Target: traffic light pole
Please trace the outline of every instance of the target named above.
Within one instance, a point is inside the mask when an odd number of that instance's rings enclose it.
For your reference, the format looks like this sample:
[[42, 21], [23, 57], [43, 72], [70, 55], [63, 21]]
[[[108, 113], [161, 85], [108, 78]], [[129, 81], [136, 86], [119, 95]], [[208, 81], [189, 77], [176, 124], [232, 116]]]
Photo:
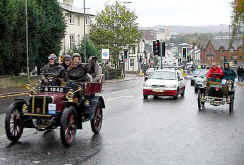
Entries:
[[161, 68], [160, 66], [161, 70], [163, 68], [162, 65], [162, 43], [160, 41], [160, 53], [161, 61], [160, 59], [161, 63]]

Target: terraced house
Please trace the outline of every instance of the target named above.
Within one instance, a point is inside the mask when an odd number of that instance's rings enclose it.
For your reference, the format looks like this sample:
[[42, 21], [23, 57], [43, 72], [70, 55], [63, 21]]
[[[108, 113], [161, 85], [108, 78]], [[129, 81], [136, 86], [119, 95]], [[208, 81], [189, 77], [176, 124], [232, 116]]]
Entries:
[[199, 45], [201, 52], [200, 50], [201, 63], [210, 65], [214, 62], [218, 64], [223, 64], [224, 61], [226, 61], [230, 62], [234, 64], [237, 64], [243, 61], [242, 56], [242, 41], [240, 40], [235, 40], [231, 45], [230, 43], [230, 39], [226, 38], [215, 38], [217, 39], [209, 40], [204, 42]]

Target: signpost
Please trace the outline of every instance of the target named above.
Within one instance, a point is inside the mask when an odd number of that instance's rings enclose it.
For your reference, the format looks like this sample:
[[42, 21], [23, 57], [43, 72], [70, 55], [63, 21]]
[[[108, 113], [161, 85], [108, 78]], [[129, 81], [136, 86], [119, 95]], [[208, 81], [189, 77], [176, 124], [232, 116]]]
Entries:
[[102, 49], [102, 60], [109, 60], [109, 49]]

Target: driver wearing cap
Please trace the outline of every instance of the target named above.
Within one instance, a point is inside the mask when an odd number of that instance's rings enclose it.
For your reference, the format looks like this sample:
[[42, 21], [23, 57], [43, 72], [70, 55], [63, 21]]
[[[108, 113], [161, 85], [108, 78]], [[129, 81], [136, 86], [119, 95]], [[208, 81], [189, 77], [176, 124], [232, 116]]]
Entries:
[[57, 61], [57, 56], [53, 53], [48, 56], [49, 63], [43, 67], [41, 69], [41, 73], [44, 75], [43, 80], [44, 85], [48, 85], [48, 74], [56, 75], [55, 76], [55, 80], [54, 80], [52, 85], [55, 85], [59, 86], [61, 82], [61, 79], [65, 78], [64, 77], [63, 72], [64, 68], [63, 66], [58, 64]]

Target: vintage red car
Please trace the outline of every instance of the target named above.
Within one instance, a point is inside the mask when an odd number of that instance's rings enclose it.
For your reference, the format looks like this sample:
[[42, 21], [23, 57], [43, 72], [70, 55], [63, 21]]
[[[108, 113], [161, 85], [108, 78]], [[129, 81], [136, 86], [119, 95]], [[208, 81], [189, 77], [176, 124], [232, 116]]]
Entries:
[[9, 109], [6, 115], [5, 126], [6, 134], [9, 140], [13, 142], [17, 142], [20, 138], [23, 132], [23, 128], [34, 128], [40, 131], [46, 131], [60, 127], [60, 134], [61, 140], [64, 145], [69, 146], [74, 142], [77, 129], [82, 129], [82, 122], [90, 122], [92, 130], [95, 135], [99, 133], [102, 125], [103, 115], [103, 108], [105, 108], [104, 100], [102, 96], [97, 96], [96, 94], [101, 92], [102, 86], [102, 82], [88, 82], [84, 83], [68, 82], [64, 87], [60, 86], [41, 86], [37, 88], [33, 88], [30, 84], [25, 85], [31, 92], [30, 96], [28, 101], [21, 99], [16, 99], [9, 107]]

